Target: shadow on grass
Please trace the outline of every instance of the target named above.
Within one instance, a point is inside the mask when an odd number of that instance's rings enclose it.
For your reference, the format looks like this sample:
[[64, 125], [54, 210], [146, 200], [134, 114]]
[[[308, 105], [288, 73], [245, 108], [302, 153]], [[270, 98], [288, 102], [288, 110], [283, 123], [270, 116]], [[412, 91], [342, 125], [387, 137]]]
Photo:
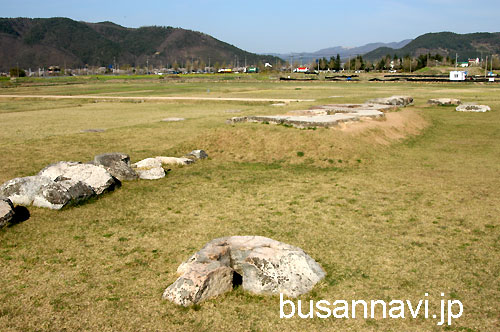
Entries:
[[30, 213], [28, 209], [26, 207], [22, 206], [16, 206], [14, 209], [14, 219], [9, 223], [8, 227], [12, 227], [29, 219], [30, 217]]

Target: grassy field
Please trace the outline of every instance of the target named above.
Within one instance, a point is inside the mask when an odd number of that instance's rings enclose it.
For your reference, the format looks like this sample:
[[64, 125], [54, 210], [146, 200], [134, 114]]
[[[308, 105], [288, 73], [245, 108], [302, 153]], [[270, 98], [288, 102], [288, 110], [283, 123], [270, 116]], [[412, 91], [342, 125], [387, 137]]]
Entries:
[[[0, 94], [50, 94], [73, 95], [259, 97], [317, 99], [313, 102], [274, 106], [269, 103], [212, 101], [132, 102], [74, 100], [0, 99], [0, 183], [16, 177], [36, 174], [42, 167], [60, 160], [89, 161], [96, 154], [118, 151], [128, 153], [133, 161], [159, 155], [180, 156], [194, 149], [205, 149], [211, 158], [189, 166], [173, 168], [166, 178], [154, 181], [125, 182], [121, 188], [86, 204], [55, 211], [30, 207], [31, 219], [0, 231], [0, 331], [434, 331], [500, 331], [500, 88], [496, 85], [327, 82], [283, 82], [263, 80], [201, 81], [147, 80], [77, 80], [70, 82], [41, 82], [2, 85]], [[428, 292], [431, 312], [438, 312], [441, 296], [462, 301], [465, 313], [450, 326], [437, 326], [437, 319], [362, 319], [279, 318], [279, 297], [255, 296], [239, 289], [191, 308], [182, 308], [161, 299], [162, 291], [176, 279], [176, 267], [211, 239], [229, 235], [261, 235], [300, 247], [321, 264], [328, 276], [300, 300], [375, 300], [408, 299], [416, 302]], [[393, 114], [385, 121], [358, 124], [339, 129], [300, 130], [281, 126], [245, 123], [232, 126], [224, 123], [228, 117], [255, 114], [277, 114], [325, 103], [353, 103], [395, 94], [412, 95], [416, 104]], [[488, 104], [494, 111], [487, 113], [460, 113], [449, 107], [427, 106], [426, 100], [436, 97], [457, 97], [464, 101]], [[167, 117], [185, 117], [186, 121], [171, 123], [159, 121]], [[106, 131], [97, 133], [81, 131], [98, 128]]]

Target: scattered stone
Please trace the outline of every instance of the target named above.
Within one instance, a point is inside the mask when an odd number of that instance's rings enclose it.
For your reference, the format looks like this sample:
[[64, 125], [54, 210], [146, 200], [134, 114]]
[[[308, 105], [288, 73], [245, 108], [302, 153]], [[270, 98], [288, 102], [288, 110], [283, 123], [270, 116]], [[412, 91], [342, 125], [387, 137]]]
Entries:
[[459, 105], [461, 104], [461, 100], [460, 99], [452, 98], [437, 98], [433, 99], [429, 99], [427, 103], [437, 105], [441, 106], [454, 105]]
[[8, 181], [0, 186], [0, 195], [10, 199], [13, 203], [26, 206], [31, 204], [38, 207], [44, 207], [52, 209], [60, 209], [69, 203], [72, 198], [65, 187], [49, 178], [44, 176], [28, 176], [30, 177], [16, 178]]
[[380, 98], [372, 99], [367, 101], [367, 103], [377, 104], [390, 105], [406, 106], [412, 103], [413, 103], [413, 98], [409, 96], [390, 96], [392, 97]]
[[184, 121], [185, 119], [186, 118], [170, 117], [169, 118], [165, 118], [160, 121], [165, 122], [175, 122]]
[[491, 109], [489, 106], [485, 105], [484, 105], [465, 104], [458, 106], [456, 109], [456, 111], [467, 112], [484, 112], [491, 111]]
[[241, 110], [226, 110], [225, 113], [240, 113], [243, 111]]
[[79, 181], [86, 185], [90, 186], [94, 192], [98, 195], [102, 194], [103, 192], [113, 190], [116, 184], [118, 184], [110, 173], [103, 168], [92, 164], [85, 164], [78, 162], [70, 162], [62, 161], [46, 167], [39, 172], [39, 176], [47, 177], [54, 181], [69, 180], [72, 184], [76, 184]]
[[15, 214], [14, 207], [10, 199], [6, 198], [2, 198], [1, 200], [0, 198], [0, 228], [1, 228], [7, 225], [14, 220]]
[[273, 104], [270, 105], [272, 106], [278, 107], [285, 106], [287, 105], [285, 103], [275, 103]]
[[132, 166], [138, 175], [140, 179], [152, 180], [164, 178], [166, 173], [162, 167], [162, 162], [155, 158], [147, 158], [140, 161], [132, 165]]
[[308, 292], [324, 277], [325, 273], [321, 266], [301, 249], [284, 243], [260, 236], [233, 236], [216, 239], [207, 244], [179, 267], [177, 271], [180, 277], [164, 291], [163, 298], [183, 306], [187, 306], [198, 303], [208, 298], [222, 294], [232, 289], [236, 280], [241, 279], [242, 288], [247, 291], [258, 294], [275, 294], [282, 293], [288, 296], [295, 297]]
[[204, 159], [208, 157], [208, 154], [203, 150], [194, 150], [192, 151], [185, 156], [188, 157], [193, 157], [197, 159]]
[[82, 133], [98, 133], [105, 132], [105, 129], [94, 128], [91, 128], [87, 129], [81, 130]]
[[106, 153], [95, 156], [93, 163], [98, 166], [101, 166], [109, 172], [114, 177], [121, 181], [129, 181], [136, 180], [139, 178], [137, 173], [131, 168], [129, 155], [121, 153]]
[[159, 156], [154, 158], [160, 161], [162, 165], [186, 165], [191, 164], [195, 162], [193, 159], [189, 158], [166, 157], [163, 156]]

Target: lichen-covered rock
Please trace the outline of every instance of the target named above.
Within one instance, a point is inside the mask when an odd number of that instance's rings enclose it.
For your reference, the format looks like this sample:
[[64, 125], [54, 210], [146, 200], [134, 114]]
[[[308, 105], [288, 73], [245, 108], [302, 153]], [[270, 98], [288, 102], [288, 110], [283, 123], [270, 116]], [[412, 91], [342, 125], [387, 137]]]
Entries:
[[218, 262], [210, 264], [192, 264], [188, 270], [163, 292], [163, 298], [179, 305], [186, 306], [192, 305], [232, 290], [233, 286], [233, 269]]
[[459, 105], [461, 104], [461, 100], [460, 99], [452, 98], [435, 98], [433, 99], [429, 99], [428, 102], [430, 104], [442, 106], [455, 105]]
[[192, 151], [186, 155], [186, 157], [200, 159], [204, 159], [208, 157], [208, 154], [203, 150], [194, 150]]
[[152, 180], [164, 178], [166, 173], [162, 167], [162, 162], [155, 158], [147, 158], [145, 159], [133, 164], [132, 166], [135, 171], [138, 175], [140, 179]]
[[386, 105], [391, 105], [406, 106], [412, 103], [413, 103], [413, 97], [407, 96], [390, 96], [392, 97], [381, 98], [371, 99], [366, 102], [367, 103], [379, 104]]
[[46, 167], [39, 172], [39, 176], [47, 177], [55, 181], [58, 179], [70, 180], [74, 183], [81, 182], [91, 187], [94, 192], [99, 195], [106, 191], [113, 190], [117, 183], [111, 174], [104, 168], [91, 164], [83, 164], [79, 162], [70, 162], [62, 161]]
[[467, 112], [484, 112], [491, 111], [491, 109], [489, 106], [485, 105], [484, 105], [465, 104], [458, 106], [456, 109], [456, 111]]
[[69, 203], [72, 199], [66, 188], [60, 184], [47, 177], [41, 176], [28, 176], [30, 177], [16, 178], [8, 181], [0, 186], [0, 195], [9, 198], [13, 203], [26, 206], [31, 205], [53, 209], [60, 209]]
[[309, 256], [301, 249], [287, 244], [263, 237], [255, 236], [235, 236], [227, 240], [231, 249], [231, 259], [233, 262], [233, 269], [242, 276], [243, 283], [242, 284], [243, 289], [258, 294], [275, 294], [282, 293], [288, 296], [293, 297], [309, 292], [317, 282], [321, 280], [325, 275], [325, 273], [319, 264]]
[[203, 300], [223, 293], [229, 290], [231, 285], [227, 284], [230, 273], [220, 267], [229, 268], [233, 273], [233, 281], [235, 275], [240, 276], [242, 280], [242, 288], [247, 291], [258, 294], [276, 294], [281, 293], [293, 297], [309, 292], [325, 275], [324, 269], [300, 248], [260, 236], [233, 236], [216, 239], [207, 244], [179, 267], [177, 273], [181, 276], [164, 291], [163, 298], [184, 306], [195, 304]]
[[106, 153], [95, 156], [93, 163], [106, 169], [110, 174], [116, 178], [121, 181], [129, 181], [136, 180], [139, 178], [137, 173], [133, 170], [130, 164], [130, 159], [129, 155], [122, 153]]
[[154, 158], [160, 161], [162, 165], [186, 165], [191, 164], [195, 162], [195, 160], [190, 158], [183, 158], [159, 156]]
[[1, 228], [7, 225], [14, 220], [15, 214], [14, 207], [10, 199], [4, 198], [0, 198], [0, 228]]
[[72, 179], [67, 179], [63, 177], [59, 177], [54, 181], [68, 191], [66, 192], [70, 195], [72, 203], [82, 202], [92, 197], [96, 196], [96, 192], [87, 184], [80, 181], [76, 181]]

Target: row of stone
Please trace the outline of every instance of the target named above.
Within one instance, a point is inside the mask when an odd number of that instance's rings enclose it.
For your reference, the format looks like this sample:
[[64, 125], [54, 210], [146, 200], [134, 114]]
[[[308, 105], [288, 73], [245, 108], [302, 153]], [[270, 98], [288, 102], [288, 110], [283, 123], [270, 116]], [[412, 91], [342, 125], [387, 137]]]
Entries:
[[334, 104], [314, 106], [307, 110], [298, 110], [289, 112], [283, 115], [246, 116], [240, 117], [233, 117], [225, 121], [229, 124], [233, 124], [241, 122], [256, 122], [288, 125], [299, 128], [333, 127], [345, 122], [359, 121], [362, 119], [373, 118], [382, 118], [385, 116], [384, 111], [388, 111], [409, 105], [413, 103], [413, 98], [409, 96], [390, 96], [392, 97], [372, 99], [363, 104]]
[[[0, 185], [0, 196], [2, 200], [2, 210], [8, 211], [8, 205], [16, 204], [26, 206], [30, 205], [54, 209], [60, 209], [67, 205], [80, 202], [112, 190], [121, 184], [121, 181], [128, 181], [140, 179], [158, 179], [165, 176], [165, 172], [162, 166], [175, 164], [180, 165], [185, 165], [193, 163], [197, 159], [207, 158], [207, 154], [202, 150], [194, 150], [185, 157], [181, 158], [169, 157], [162, 157], [148, 158], [132, 165], [130, 163], [130, 158], [127, 154], [119, 153], [108, 153], [95, 156], [93, 161], [85, 163], [62, 161], [50, 165], [41, 170], [37, 175], [12, 179]], [[147, 166], [151, 160], [155, 161], [155, 168]], [[6, 213], [2, 220], [7, 220], [10, 213]], [[156, 176], [151, 176], [150, 172], [155, 172]]]

